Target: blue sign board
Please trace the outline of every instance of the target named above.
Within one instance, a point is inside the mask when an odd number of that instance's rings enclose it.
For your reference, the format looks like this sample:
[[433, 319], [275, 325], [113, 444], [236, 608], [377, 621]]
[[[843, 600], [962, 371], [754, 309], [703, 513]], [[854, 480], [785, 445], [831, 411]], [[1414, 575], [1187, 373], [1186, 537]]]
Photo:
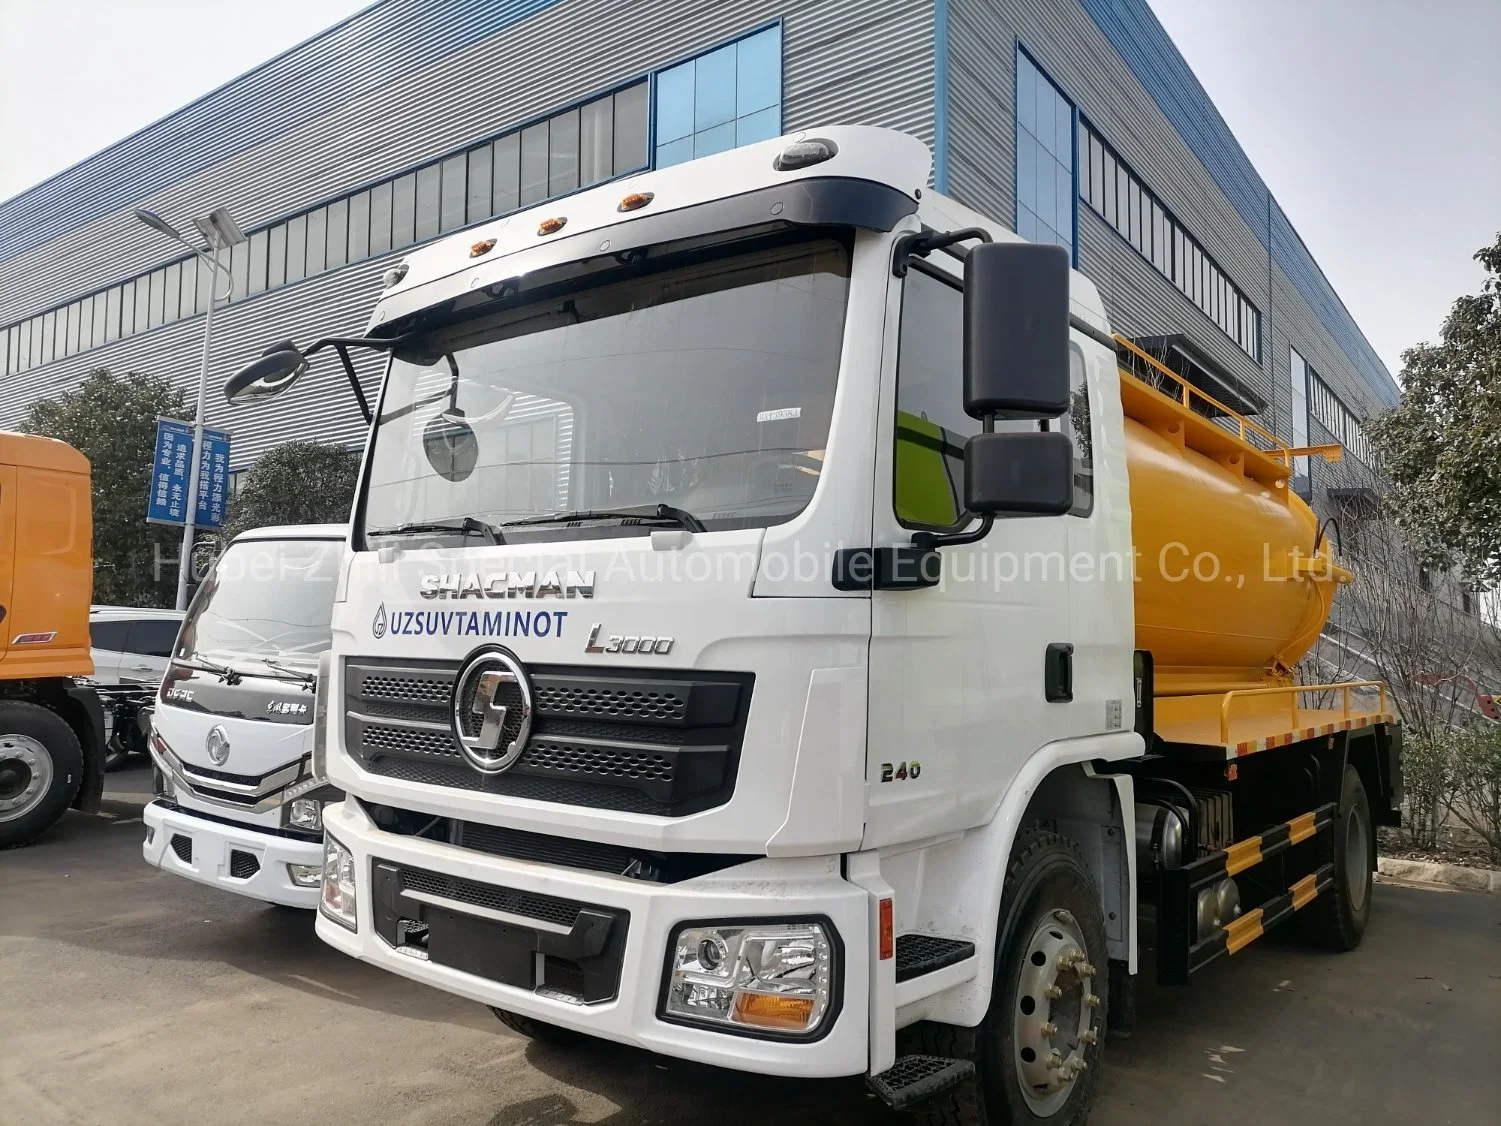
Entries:
[[[152, 470], [147, 516], [147, 522], [178, 525], [184, 524], [189, 486], [189, 469], [193, 446], [194, 428], [192, 424], [159, 418]], [[230, 439], [227, 432], [205, 428], [199, 473], [199, 484], [195, 525], [214, 530], [222, 525], [228, 498]]]

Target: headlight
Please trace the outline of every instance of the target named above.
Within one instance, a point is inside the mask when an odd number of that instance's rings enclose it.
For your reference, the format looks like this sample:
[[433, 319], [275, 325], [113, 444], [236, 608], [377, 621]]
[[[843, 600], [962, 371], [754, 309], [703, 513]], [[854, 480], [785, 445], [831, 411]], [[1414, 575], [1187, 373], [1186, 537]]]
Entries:
[[325, 847], [319, 910], [327, 917], [352, 931], [357, 929], [356, 881], [354, 860], [351, 852], [325, 833]]
[[322, 802], [315, 798], [300, 798], [289, 802], [287, 821], [288, 827], [311, 831], [322, 831]]
[[807, 1036], [818, 1030], [829, 1010], [836, 970], [834, 951], [827, 923], [801, 922], [736, 925], [686, 925], [676, 932], [663, 1016], [702, 1024], [763, 1030], [774, 1034]]

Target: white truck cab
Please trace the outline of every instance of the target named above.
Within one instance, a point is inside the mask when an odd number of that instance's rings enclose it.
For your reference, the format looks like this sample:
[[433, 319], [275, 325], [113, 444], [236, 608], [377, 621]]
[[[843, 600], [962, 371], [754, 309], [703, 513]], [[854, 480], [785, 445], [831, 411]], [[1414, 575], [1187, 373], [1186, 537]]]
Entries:
[[[1163, 683], [1182, 694], [1154, 708], [1154, 666], [1136, 615], [1132, 537], [1210, 535], [1279, 512], [1302, 562], [1289, 581], [1250, 591], [1306, 634], [1314, 582], [1337, 572], [1286, 484], [1294, 452], [1256, 447], [1203, 411], [1167, 368], [1137, 380], [1120, 361], [1098, 292], [1058, 247], [1035, 246], [928, 187], [931, 157], [920, 141], [885, 129], [816, 129], [597, 187], [429, 244], [391, 270], [365, 336], [274, 347], [225, 384], [235, 404], [286, 392], [318, 351], [338, 351], [363, 406], [348, 349], [372, 347], [392, 353], [368, 440], [322, 674], [316, 759], [346, 798], [327, 808], [318, 935], [349, 955], [490, 1006], [508, 1027], [543, 1037], [562, 1028], [741, 1071], [806, 1077], [866, 1074], [884, 1099], [946, 1123], [1083, 1122], [1107, 1026], [1129, 1021], [1142, 890], [1156, 922], [1160, 974], [1178, 981], [1322, 896], [1344, 913], [1325, 932], [1348, 949], [1365, 924], [1370, 809], [1351, 797], [1365, 784], [1390, 812], [1388, 715], [1301, 714], [1291, 734], [1286, 697], [1239, 725], [1234, 697], [1287, 692], [1280, 665], [1249, 658], [1266, 623], [1233, 637], [1199, 592], [1149, 583], [1148, 623], [1191, 659], [1164, 661]], [[1279, 897], [1241, 915], [1236, 876], [1266, 856]], [[1138, 527], [1130, 453], [1151, 471]], [[1318, 851], [1364, 815], [1337, 865]], [[1231, 810], [1256, 837], [1230, 844]], [[1261, 545], [1222, 536], [1259, 565]]]
[[322, 812], [325, 803], [340, 796], [312, 767], [318, 660], [330, 643], [330, 619], [345, 541], [346, 529], [336, 524], [260, 528], [235, 537], [199, 590], [182, 625], [157, 697], [149, 743], [154, 769], [156, 798], [145, 808], [144, 858], [154, 867], [266, 902], [311, 909], [317, 904], [322, 862]]

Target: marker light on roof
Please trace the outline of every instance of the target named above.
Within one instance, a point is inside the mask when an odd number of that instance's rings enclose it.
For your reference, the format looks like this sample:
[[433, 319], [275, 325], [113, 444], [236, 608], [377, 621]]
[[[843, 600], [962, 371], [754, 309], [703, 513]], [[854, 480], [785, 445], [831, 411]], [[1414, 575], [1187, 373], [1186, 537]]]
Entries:
[[628, 212], [640, 209], [650, 203], [654, 198], [654, 193], [648, 192], [637, 192], [626, 195], [620, 202], [617, 209], [621, 212]]
[[497, 242], [496, 238], [491, 238], [475, 242], [470, 249], [470, 258], [476, 258], [485, 254], [494, 248]]
[[837, 145], [831, 140], [820, 138], [812, 138], [802, 141], [794, 142], [785, 147], [774, 161], [774, 168], [779, 171], [789, 171], [804, 168], [824, 162], [836, 155], [838, 151]]
[[562, 229], [565, 225], [567, 221], [566, 217], [554, 217], [543, 220], [539, 225], [538, 230], [538, 236], [544, 236], [553, 234]]

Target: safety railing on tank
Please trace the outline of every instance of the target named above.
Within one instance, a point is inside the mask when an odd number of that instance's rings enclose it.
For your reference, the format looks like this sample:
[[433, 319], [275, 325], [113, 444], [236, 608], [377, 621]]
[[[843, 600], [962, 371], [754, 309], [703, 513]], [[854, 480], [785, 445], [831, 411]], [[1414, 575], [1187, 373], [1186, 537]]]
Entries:
[[[1367, 680], [1311, 685], [1294, 685], [1247, 689], [1236, 689], [1224, 693], [1221, 709], [1220, 735], [1222, 744], [1229, 744], [1233, 705], [1237, 699], [1283, 695], [1289, 696], [1290, 710], [1290, 728], [1301, 727], [1298, 703], [1301, 694], [1336, 691], [1342, 695], [1343, 703], [1340, 719], [1347, 720], [1357, 715], [1373, 714], [1365, 710], [1352, 711], [1351, 691], [1363, 688], [1377, 688], [1379, 695], [1377, 714], [1386, 715], [1388, 686], [1383, 681]], [[1335, 709], [1317, 709], [1331, 714]]]
[[[1155, 388], [1192, 411], [1196, 402], [1222, 413], [1223, 419], [1214, 419], [1229, 432], [1237, 435], [1243, 443], [1271, 456], [1291, 469], [1294, 458], [1305, 456], [1319, 456], [1330, 462], [1339, 461], [1344, 449], [1337, 444], [1302, 447], [1289, 447], [1270, 431], [1189, 382], [1131, 340], [1115, 333], [1113, 337], [1117, 344], [1144, 362], [1160, 377], [1168, 381], [1171, 391], [1160, 387]], [[1134, 372], [1127, 372], [1143, 383], [1147, 382]]]

